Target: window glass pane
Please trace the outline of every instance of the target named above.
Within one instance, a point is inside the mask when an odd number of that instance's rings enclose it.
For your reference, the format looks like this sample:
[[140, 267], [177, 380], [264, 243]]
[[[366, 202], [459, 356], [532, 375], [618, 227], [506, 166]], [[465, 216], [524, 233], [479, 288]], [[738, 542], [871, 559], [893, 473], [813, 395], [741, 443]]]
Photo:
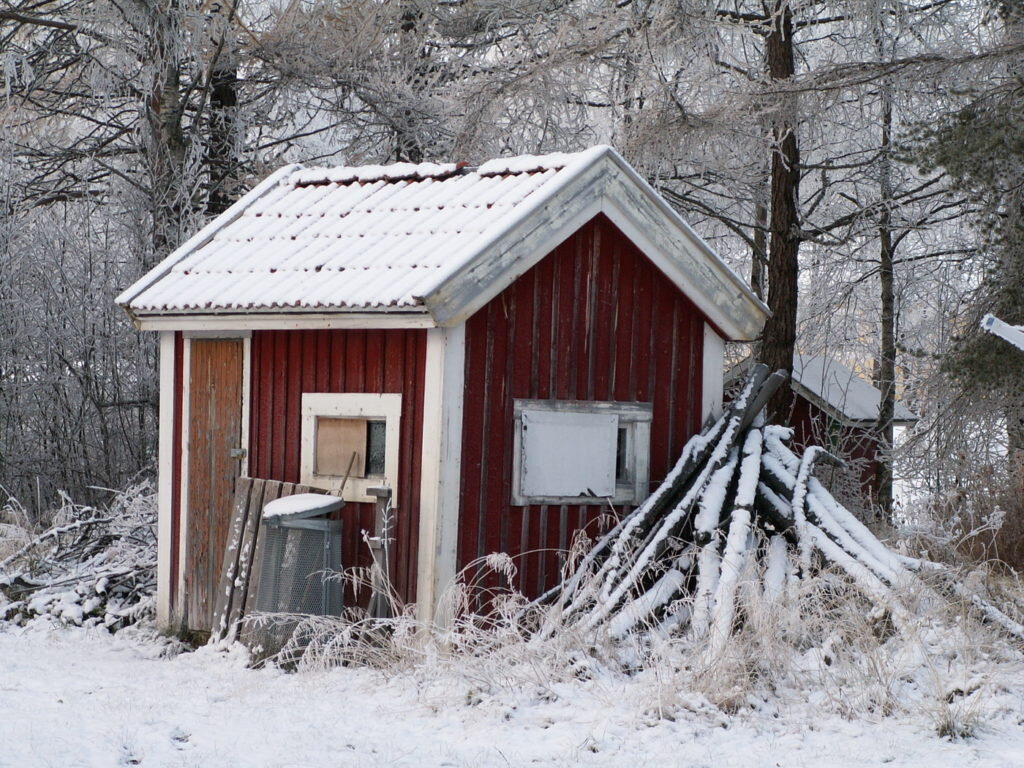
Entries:
[[621, 426], [618, 428], [616, 458], [616, 483], [622, 483], [628, 482], [631, 478], [629, 449], [628, 427]]
[[386, 422], [382, 420], [368, 421], [368, 426], [366, 438], [366, 476], [383, 476], [385, 472], [385, 456]]

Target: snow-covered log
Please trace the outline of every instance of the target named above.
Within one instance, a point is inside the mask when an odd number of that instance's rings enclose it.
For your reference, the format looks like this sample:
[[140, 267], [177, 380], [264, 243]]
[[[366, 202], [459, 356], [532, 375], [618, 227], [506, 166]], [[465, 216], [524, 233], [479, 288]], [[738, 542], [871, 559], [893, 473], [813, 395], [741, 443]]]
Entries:
[[[793, 580], [811, 578], [823, 564], [845, 573], [848, 583], [886, 613], [897, 628], [909, 625], [914, 614], [909, 599], [931, 599], [938, 594], [918, 576], [922, 571], [941, 572], [942, 566], [904, 557], [887, 548], [869, 529], [835, 499], [813, 475], [815, 463], [839, 460], [814, 445], [799, 456], [788, 444], [794, 434], [790, 428], [763, 424], [763, 406], [786, 377], [781, 371], [769, 376], [766, 367], [757, 365], [736, 400], [717, 422], [687, 444], [678, 462], [659, 488], [592, 548], [561, 584], [536, 602], [553, 606], [539, 632], [547, 636], [568, 625], [592, 632], [603, 626], [616, 639], [632, 632], [687, 632], [706, 641], [709, 660], [717, 657], [743, 617], [740, 583], [751, 573], [761, 574], [760, 594], [773, 603], [783, 598]], [[967, 601], [981, 618], [1024, 640], [1024, 626], [975, 594], [968, 595], [954, 579], [943, 592]]]

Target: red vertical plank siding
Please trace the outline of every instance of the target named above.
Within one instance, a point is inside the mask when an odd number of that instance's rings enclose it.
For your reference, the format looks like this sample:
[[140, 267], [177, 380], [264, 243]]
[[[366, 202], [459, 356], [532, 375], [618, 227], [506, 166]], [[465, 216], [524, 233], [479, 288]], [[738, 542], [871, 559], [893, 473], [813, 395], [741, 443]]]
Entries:
[[838, 422], [823, 409], [794, 392], [789, 423], [794, 429], [793, 446], [801, 451], [810, 445], [823, 446], [850, 461], [853, 466], [860, 465], [861, 470], [859, 480], [861, 495], [868, 499], [877, 493], [878, 444], [870, 430]]
[[[598, 534], [598, 520], [606, 510], [601, 505], [512, 507], [510, 500], [513, 436], [513, 399], [520, 398], [595, 399], [653, 403], [651, 483], [660, 482], [700, 423], [704, 318], [692, 303], [603, 216], [592, 220], [467, 321], [460, 523], [457, 566], [461, 567], [496, 550], [516, 555], [535, 548], [566, 549], [581, 526], [592, 536]], [[516, 586], [533, 596], [557, 582], [563, 558], [554, 551], [515, 558], [519, 570]], [[485, 585], [497, 584], [496, 578], [484, 576]]]
[[[629, 395], [632, 366], [632, 352], [635, 306], [635, 302], [627, 300], [635, 293], [633, 260], [621, 258], [620, 251], [609, 246], [607, 250], [612, 256], [617, 274], [613, 307], [615, 322], [612, 332], [613, 338], [609, 340], [614, 368], [613, 373], [613, 400], [623, 400]], [[622, 343], [627, 339], [629, 343]]]
[[[420, 452], [423, 424], [423, 383], [426, 355], [426, 332], [422, 330], [309, 330], [305, 331], [254, 331], [252, 341], [250, 472], [253, 476], [287, 482], [300, 481], [301, 439], [301, 397], [306, 392], [398, 393], [403, 394], [399, 454], [399, 476], [396, 489], [399, 505], [396, 515], [393, 579], [400, 595], [407, 600], [415, 599], [416, 547], [418, 536]], [[371, 559], [360, 532], [373, 527], [373, 504], [349, 504], [339, 513], [343, 522], [342, 558], [344, 568], [370, 566]], [[364, 602], [368, 595], [365, 590], [359, 597]]]

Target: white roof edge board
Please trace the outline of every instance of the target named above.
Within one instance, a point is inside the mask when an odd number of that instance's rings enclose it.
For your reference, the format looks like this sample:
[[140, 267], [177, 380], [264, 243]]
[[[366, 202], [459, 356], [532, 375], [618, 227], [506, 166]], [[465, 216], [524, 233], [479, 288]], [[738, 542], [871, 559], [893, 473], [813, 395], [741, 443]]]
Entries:
[[292, 173], [303, 168], [301, 164], [294, 163], [282, 167], [268, 176], [240, 198], [221, 214], [217, 216], [134, 283], [115, 298], [114, 303], [124, 307], [134, 318], [134, 314], [130, 308], [130, 302], [140, 294], [170, 272], [174, 266], [193, 252], [204, 245], [219, 231], [234, 221], [256, 200]]
[[142, 313], [133, 313], [132, 320], [137, 330], [148, 331], [208, 330], [220, 331], [308, 329], [431, 328], [437, 326], [431, 315], [422, 308], [403, 310], [391, 308], [391, 311], [345, 310], [290, 312], [283, 312], [279, 308], [272, 310], [249, 310], [230, 312], [218, 312], [200, 311], [170, 314], [160, 312]]
[[609, 147], [609, 155], [623, 173], [631, 179], [662, 211], [685, 235], [688, 241], [699, 249], [723, 275], [725, 279], [732, 282], [742, 296], [758, 308], [764, 315], [764, 319], [771, 315], [770, 309], [752, 290], [721, 258], [672, 206], [613, 148]]
[[991, 314], [986, 314], [981, 322], [982, 329], [999, 337], [1024, 351], [1024, 328], [1010, 325]]
[[[616, 175], [641, 193], [646, 202], [654, 206], [656, 213], [637, 211], [636, 216], [649, 220], [653, 217], [675, 229], [676, 245], [693, 256], [690, 266], [706, 267], [710, 281], [719, 283], [727, 296], [709, 294], [684, 267], [680, 255], [643, 237], [643, 227], [637, 227], [627, 234], [670, 280], [680, 287], [702, 312], [732, 340], [751, 340], [757, 336], [770, 313], [767, 307], [642, 177], [610, 146], [600, 145], [580, 154], [575, 162], [563, 168], [553, 180], [515, 209], [482, 240], [469, 245], [478, 255], [456, 269], [440, 274], [418, 299], [424, 302], [440, 325], [452, 325], [463, 321], [509, 285], [598, 212], [603, 211], [621, 228], [620, 206], [606, 194], [611, 180]], [[554, 212], [545, 247], [538, 248], [527, 236], [537, 234], [546, 217], [534, 217], [574, 184], [578, 187], [573, 193], [584, 197], [576, 211], [571, 205]], [[585, 199], [592, 185], [597, 185], [595, 201]], [[487, 265], [500, 266], [488, 273]], [[598, 204], [597, 210], [591, 210], [592, 201]], [[564, 221], [559, 226], [558, 213]]]

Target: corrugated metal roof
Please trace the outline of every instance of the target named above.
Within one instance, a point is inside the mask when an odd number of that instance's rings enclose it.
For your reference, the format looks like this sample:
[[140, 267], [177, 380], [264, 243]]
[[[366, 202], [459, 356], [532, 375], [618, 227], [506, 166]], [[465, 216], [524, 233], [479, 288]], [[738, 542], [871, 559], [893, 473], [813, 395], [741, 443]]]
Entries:
[[162, 273], [149, 275], [118, 298], [139, 313], [253, 311], [294, 308], [310, 311], [388, 307], [413, 308], [425, 289], [436, 285], [446, 272], [456, 271], [475, 255], [474, 243], [515, 215], [519, 205], [592, 153], [583, 153], [504, 159], [472, 170], [455, 164], [402, 164], [356, 168], [309, 168], [282, 173], [274, 184], [262, 185], [244, 198], [238, 208], [221, 217], [157, 268]]
[[727, 338], [750, 340], [760, 332], [768, 309], [687, 224], [610, 146], [598, 146], [578, 153], [496, 159], [474, 169], [460, 164], [401, 164], [352, 168], [304, 168], [298, 164], [280, 169], [219, 216], [116, 299], [141, 327], [169, 329], [191, 321], [208, 324], [223, 321], [239, 327], [277, 321], [284, 312], [308, 327], [370, 322], [365, 313], [387, 314], [378, 321], [411, 327], [458, 324], [490, 300], [577, 228], [599, 213], [608, 216]]

